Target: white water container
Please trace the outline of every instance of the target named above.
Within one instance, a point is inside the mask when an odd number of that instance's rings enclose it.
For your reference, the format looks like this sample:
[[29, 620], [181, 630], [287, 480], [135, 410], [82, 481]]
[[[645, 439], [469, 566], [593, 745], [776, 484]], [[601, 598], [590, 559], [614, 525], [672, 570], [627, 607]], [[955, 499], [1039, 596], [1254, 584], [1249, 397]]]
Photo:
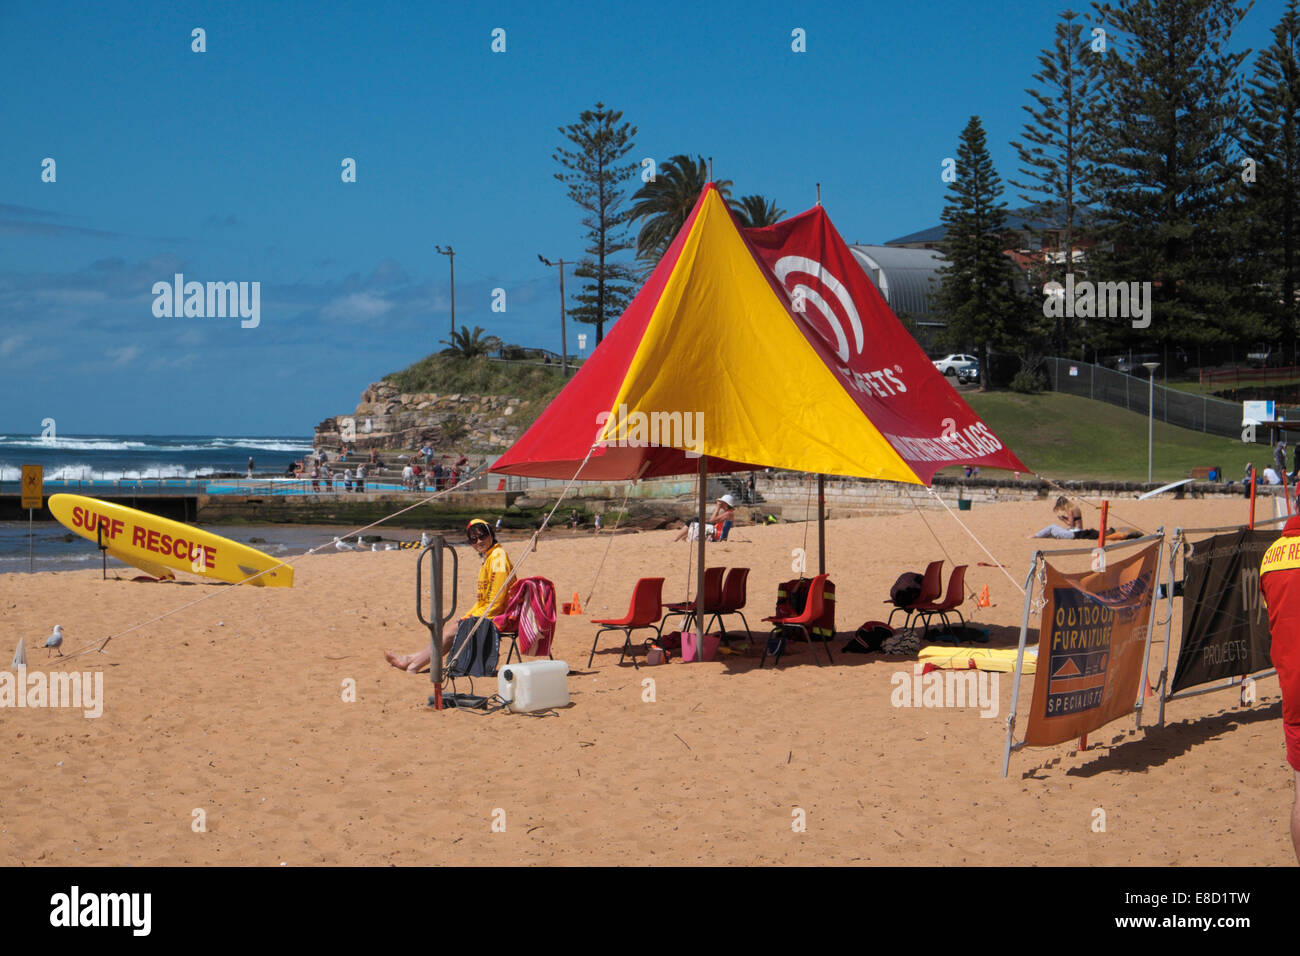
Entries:
[[542, 660], [531, 662], [506, 665], [498, 672], [498, 695], [507, 702], [511, 711], [518, 713], [526, 713], [567, 706], [571, 702], [567, 686], [568, 664], [563, 661]]

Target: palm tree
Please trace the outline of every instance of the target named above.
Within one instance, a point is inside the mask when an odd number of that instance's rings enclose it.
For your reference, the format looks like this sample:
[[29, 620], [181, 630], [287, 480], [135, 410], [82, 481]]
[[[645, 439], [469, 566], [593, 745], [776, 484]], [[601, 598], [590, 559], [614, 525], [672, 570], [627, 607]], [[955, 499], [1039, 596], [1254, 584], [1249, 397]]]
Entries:
[[[708, 181], [708, 168], [706, 159], [701, 155], [693, 159], [679, 153], [660, 165], [654, 180], [647, 183], [633, 195], [634, 204], [630, 214], [632, 219], [644, 219], [637, 238], [637, 258], [654, 262], [661, 258], [685, 222]], [[716, 183], [720, 196], [729, 202], [732, 181], [724, 180]]]
[[744, 197], [737, 203], [730, 203], [743, 228], [757, 228], [772, 225], [781, 220], [786, 214], [786, 210], [777, 208], [774, 201], [765, 199], [762, 195], [753, 194]]
[[467, 326], [461, 326], [460, 332], [451, 332], [451, 340], [441, 340], [448, 348], [441, 351], [443, 355], [456, 355], [466, 359], [488, 354], [501, 348], [503, 342], [496, 336], [482, 336], [485, 330], [481, 327], [476, 326], [471, 334]]

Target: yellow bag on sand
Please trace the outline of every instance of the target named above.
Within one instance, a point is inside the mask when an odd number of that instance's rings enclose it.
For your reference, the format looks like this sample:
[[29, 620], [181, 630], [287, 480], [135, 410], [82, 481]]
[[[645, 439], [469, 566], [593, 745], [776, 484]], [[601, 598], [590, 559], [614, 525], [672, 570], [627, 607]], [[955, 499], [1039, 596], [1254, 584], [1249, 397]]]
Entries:
[[[996, 649], [931, 646], [920, 649], [918, 656], [919, 661], [944, 669], [967, 669], [973, 664], [976, 670], [1014, 673], [1018, 648]], [[1032, 675], [1036, 669], [1036, 650], [1026, 648], [1023, 673]]]

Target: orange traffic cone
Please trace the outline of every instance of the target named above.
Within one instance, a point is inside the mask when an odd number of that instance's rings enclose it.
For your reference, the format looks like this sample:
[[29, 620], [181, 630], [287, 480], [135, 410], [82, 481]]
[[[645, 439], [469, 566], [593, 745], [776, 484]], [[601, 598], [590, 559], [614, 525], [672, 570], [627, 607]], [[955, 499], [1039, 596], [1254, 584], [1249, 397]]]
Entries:
[[583, 612], [582, 606], [578, 592], [573, 592], [571, 607], [569, 613], [574, 616], [581, 615]]
[[978, 607], [991, 607], [990, 599], [989, 588], [986, 584], [980, 592], [977, 604]]

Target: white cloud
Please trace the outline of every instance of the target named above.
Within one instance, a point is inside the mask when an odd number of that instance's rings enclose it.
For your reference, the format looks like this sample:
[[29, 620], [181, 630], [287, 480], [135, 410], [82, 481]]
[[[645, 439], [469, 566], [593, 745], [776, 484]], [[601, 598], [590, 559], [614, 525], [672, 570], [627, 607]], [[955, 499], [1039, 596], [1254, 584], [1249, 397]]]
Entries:
[[142, 350], [139, 346], [132, 345], [130, 346], [110, 348], [107, 351], [107, 355], [114, 365], [121, 366], [126, 365], [134, 361], [140, 355]]
[[380, 296], [366, 292], [357, 292], [332, 301], [321, 309], [322, 318], [349, 321], [364, 321], [376, 318], [390, 311], [392, 303]]
[[8, 337], [0, 341], [0, 358], [7, 358], [14, 354], [21, 345], [28, 340], [26, 335], [16, 334]]

